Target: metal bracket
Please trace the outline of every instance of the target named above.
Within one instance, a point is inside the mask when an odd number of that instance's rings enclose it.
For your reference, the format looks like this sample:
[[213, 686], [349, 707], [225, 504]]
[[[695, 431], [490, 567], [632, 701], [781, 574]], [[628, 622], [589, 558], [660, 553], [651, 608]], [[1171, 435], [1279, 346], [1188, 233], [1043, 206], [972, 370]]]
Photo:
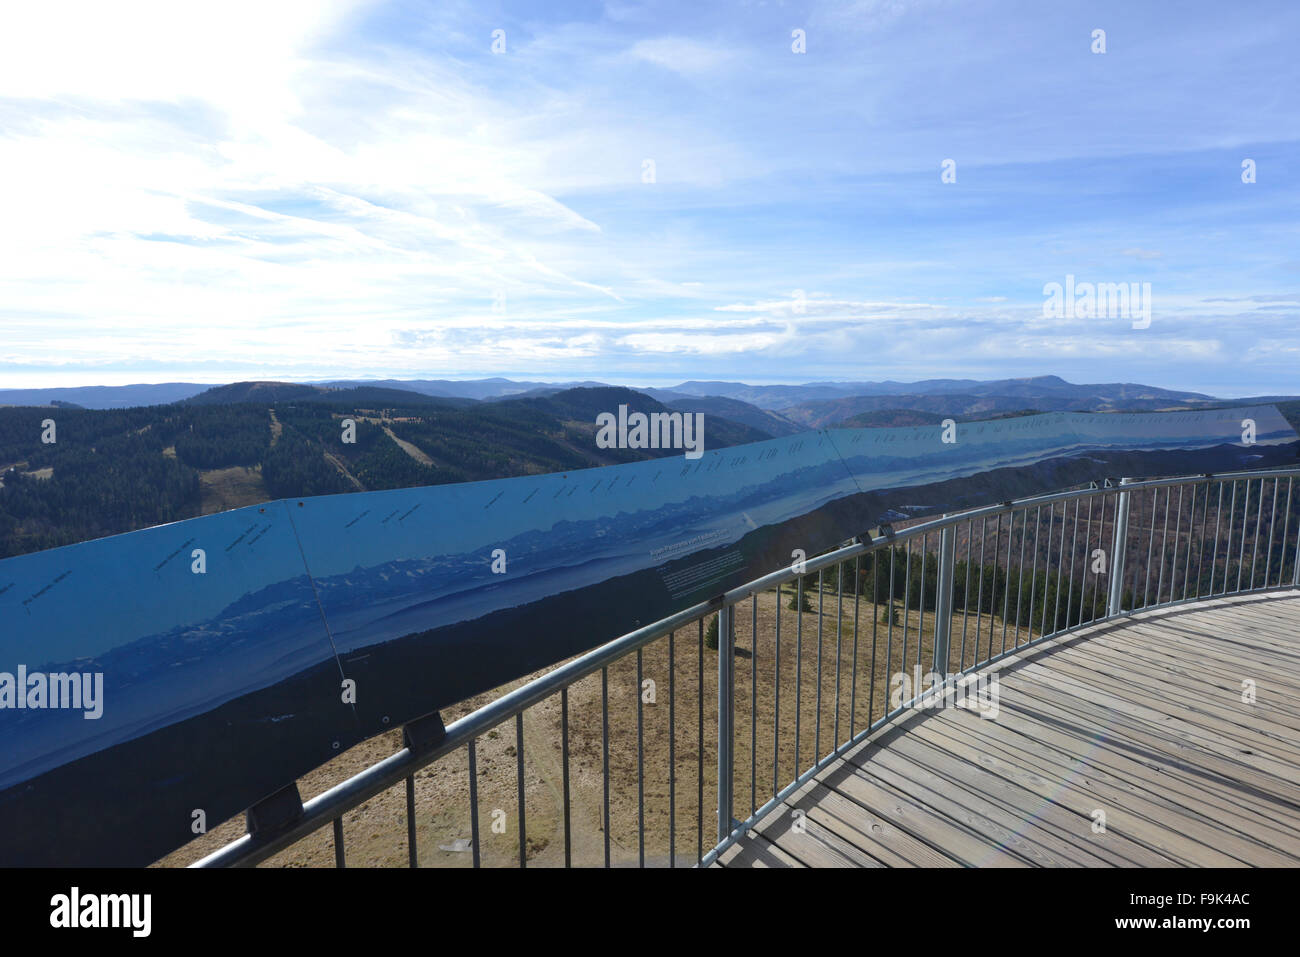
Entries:
[[404, 746], [413, 753], [419, 753], [434, 748], [446, 738], [446, 728], [438, 712], [432, 712], [404, 725], [403, 731]]
[[304, 813], [301, 798], [296, 783], [291, 783], [246, 810], [246, 828], [249, 835], [255, 838], [269, 838], [293, 825]]

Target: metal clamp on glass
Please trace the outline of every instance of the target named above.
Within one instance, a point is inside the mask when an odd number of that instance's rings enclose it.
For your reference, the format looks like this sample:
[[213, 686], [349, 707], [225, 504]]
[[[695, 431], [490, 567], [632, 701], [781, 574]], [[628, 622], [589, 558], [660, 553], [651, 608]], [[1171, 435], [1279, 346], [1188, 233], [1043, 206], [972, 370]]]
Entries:
[[291, 783], [246, 810], [246, 829], [251, 838], [268, 839], [289, 828], [303, 816], [304, 809], [296, 783]]
[[446, 738], [446, 728], [438, 712], [432, 712], [406, 724], [403, 728], [403, 736], [404, 746], [413, 753], [420, 753], [437, 746]]

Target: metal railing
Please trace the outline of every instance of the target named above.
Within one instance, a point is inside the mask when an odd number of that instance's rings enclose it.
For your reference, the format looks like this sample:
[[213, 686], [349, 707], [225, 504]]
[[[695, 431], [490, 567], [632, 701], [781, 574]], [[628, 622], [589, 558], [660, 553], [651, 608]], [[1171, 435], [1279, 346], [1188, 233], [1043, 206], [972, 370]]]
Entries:
[[[501, 737], [495, 729], [514, 719], [513, 749], [493, 739], [494, 761], [513, 757], [516, 824], [508, 863], [526, 867], [530, 857], [525, 717], [538, 727], [532, 748], [559, 760], [559, 780], [534, 785], [532, 805], [544, 807], [547, 839], [563, 837], [563, 864], [613, 865], [616, 848], [628, 864], [647, 866], [647, 833], [669, 866], [711, 864], [754, 825], [846, 751], [922, 700], [1028, 646], [1087, 626], [1146, 610], [1241, 593], [1300, 587], [1300, 495], [1292, 496], [1299, 468], [1102, 484], [983, 507], [879, 533], [777, 571], [616, 639], [516, 688], [445, 727], [445, 736], [421, 748], [409, 733], [405, 748], [304, 803], [301, 814], [272, 834], [244, 835], [192, 866], [254, 866], [327, 825], [332, 825], [336, 865], [345, 866], [343, 815], [389, 788], [405, 784], [408, 864], [419, 863], [415, 773], [459, 751], [466, 753], [471, 864], [480, 867], [486, 840], [480, 822], [480, 742]], [[611, 744], [611, 676], [626, 685], [635, 664], [635, 743]], [[599, 784], [580, 802], [572, 769], [574, 743], [595, 750], [595, 679], [599, 676]], [[624, 820], [617, 840], [610, 802], [617, 772], [636, 781], [635, 822]], [[575, 861], [575, 801], [601, 834], [599, 854]], [[649, 812], [646, 755], [667, 761], [650, 783], [661, 806]], [[503, 810], [494, 810], [492, 832], [498, 845], [508, 839]], [[653, 675], [668, 677], [667, 716], [663, 715], [649, 660]], [[695, 695], [682, 722], [679, 684]], [[590, 707], [571, 706], [580, 689]], [[833, 668], [826, 646], [834, 639]]]

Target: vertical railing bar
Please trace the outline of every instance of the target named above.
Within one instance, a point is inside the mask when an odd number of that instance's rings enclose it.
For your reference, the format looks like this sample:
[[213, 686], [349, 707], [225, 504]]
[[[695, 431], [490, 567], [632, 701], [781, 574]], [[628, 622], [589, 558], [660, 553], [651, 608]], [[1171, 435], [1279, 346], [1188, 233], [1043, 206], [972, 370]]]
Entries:
[[925, 575], [928, 552], [928, 535], [923, 532], [921, 544], [921, 566], [919, 574], [918, 615], [917, 648], [917, 664], [920, 666], [922, 655], [924, 628], [924, 601], [926, 589], [926, 579]]
[[676, 736], [675, 717], [675, 631], [670, 631], [668, 642], [669, 695], [669, 865], [670, 869], [676, 867], [676, 817], [675, 813], [676, 789], [676, 757], [675, 740]]
[[[1031, 567], [1031, 581], [1030, 600], [1026, 630], [1026, 641], [1033, 641], [1032, 626], [1036, 596], [1037, 569], [1041, 530], [1041, 504], [1035, 507], [1035, 527], [1034, 546]], [[1016, 646], [1020, 645], [1020, 608], [1018, 600], [1017, 615]], [[1045, 563], [1045, 597], [1048, 571]], [[1023, 549], [1022, 551], [1022, 568], [1023, 566]]]
[[1225, 563], [1223, 587], [1223, 595], [1228, 594], [1228, 582], [1232, 541], [1231, 542], [1235, 521], [1235, 506], [1237, 495], [1237, 480], [1233, 479], [1232, 492], [1230, 500], [1228, 533], [1225, 548]]
[[1245, 497], [1243, 505], [1243, 520], [1241, 528], [1241, 538], [1239, 554], [1238, 573], [1237, 580], [1234, 592], [1238, 594], [1241, 590], [1241, 578], [1244, 571], [1244, 554], [1246, 539], [1246, 529], [1248, 517], [1250, 494], [1250, 480], [1246, 479], [1243, 483], [1245, 490]]
[[1280, 491], [1280, 477], [1274, 477], [1274, 492], [1270, 512], [1270, 518], [1269, 531], [1266, 548], [1266, 558], [1264, 568], [1263, 582], [1261, 587], [1265, 588], [1269, 587], [1269, 583], [1271, 567], [1271, 556], [1272, 544], [1275, 532], [1277, 499]]
[[1151, 566], [1153, 558], [1154, 528], [1154, 518], [1159, 499], [1160, 487], [1151, 490], [1150, 507], [1148, 511], [1149, 537], [1148, 558], [1145, 570], [1143, 608], [1150, 607], [1150, 580]]
[[609, 747], [608, 675], [608, 666], [601, 668], [602, 722], [602, 766], [603, 788], [603, 837], [604, 865], [607, 869], [611, 867], [610, 770]]
[[837, 626], [836, 630], [837, 646], [835, 674], [835, 696], [832, 750], [838, 749], [839, 743], [839, 723], [841, 688], [842, 632], [843, 618], [842, 610], [843, 598], [843, 562], [838, 562], [837, 567]]
[[[1099, 536], [1098, 543], [1099, 549], [1109, 550], [1111, 546], [1107, 543], [1105, 531], [1106, 524], [1107, 497], [1103, 493], [1099, 521]], [[1096, 610], [1097, 600], [1101, 593], [1101, 584], [1100, 573], [1094, 583], [1094, 592], [1093, 615], [1091, 622], [1095, 622], [1099, 617]], [[1113, 570], [1113, 555], [1107, 565], [1107, 584], [1109, 584], [1109, 576]], [[1102, 602], [1103, 611], [1101, 617], [1105, 616], [1106, 602]], [[1118, 514], [1118, 502], [1116, 494], [1116, 514]]]
[[[1064, 561], [1064, 550], [1067, 502], [1062, 502], [1062, 524], [1058, 546], [1058, 560], [1055, 590], [1056, 594], [1053, 612], [1053, 624], [1052, 633], [1054, 634], [1060, 630], [1060, 619], [1059, 615], [1060, 605], [1060, 594], [1061, 572]], [[1054, 520], [1054, 504], [1051, 504], [1051, 509]], [[1043, 599], [1046, 604], [1046, 591]]]
[[985, 573], [985, 565], [984, 561], [987, 525], [987, 517], [981, 517], [981, 541], [980, 558], [979, 589], [977, 597], [976, 630], [972, 661], [972, 669], [978, 664], [980, 635], [982, 634], [982, 623], [981, 619], [982, 613], [983, 588]]
[[[1050, 566], [1051, 547], [1054, 524], [1054, 503], [1049, 503], [1048, 528], [1048, 533], [1045, 551], [1046, 560], [1045, 564]], [[1050, 579], [1047, 570], [1045, 569], [1045, 589], [1043, 606], [1041, 610], [1040, 631], [1040, 636], [1047, 635], [1046, 621], [1048, 598], [1046, 590], [1046, 584]], [[1064, 536], [1064, 525], [1062, 531], [1062, 541]]]
[[1216, 522], [1214, 536], [1214, 545], [1212, 553], [1211, 572], [1207, 595], [1212, 598], [1214, 594], [1214, 584], [1219, 546], [1219, 537], [1223, 497], [1223, 483], [1220, 479], [1218, 483], [1218, 491], [1216, 513]]
[[516, 715], [517, 786], [518, 824], [520, 864], [521, 869], [526, 868], [527, 853], [525, 812], [526, 810], [525, 793], [524, 751], [523, 732], [523, 713], [519, 711]]
[[993, 658], [992, 646], [996, 624], [994, 620], [996, 601], [996, 593], [998, 562], [1001, 550], [1002, 532], [1002, 522], [1003, 516], [1000, 512], [997, 517], [997, 528], [992, 558], [994, 567], [993, 572], [992, 592], [990, 598], [990, 615], [989, 646], [988, 659]]
[[912, 538], [908, 538], [907, 543], [905, 565], [905, 583], [903, 603], [903, 641], [900, 662], [902, 670], [906, 673], [907, 657], [907, 646], [910, 618], [910, 577]]
[[821, 756], [820, 743], [820, 732], [822, 721], [822, 701], [823, 667], [822, 659], [823, 647], [824, 580], [824, 569], [818, 569], [817, 647], [817, 660], [815, 742], [813, 760], [814, 764]]
[[477, 783], [476, 739], [471, 739], [467, 746], [469, 775], [471, 822], [472, 863], [473, 869], [479, 869], [481, 862]]
[[1160, 606], [1163, 585], [1165, 566], [1168, 555], [1168, 520], [1172, 497], [1173, 487], [1169, 487], [1166, 494], [1165, 511], [1162, 532], [1162, 543], [1161, 560], [1157, 582], [1156, 605]]
[[1179, 596], [1180, 600], [1185, 598], [1191, 567], [1191, 556], [1195, 523], [1195, 509], [1197, 501], [1198, 486], [1194, 484], [1190, 486], [1191, 499], [1189, 511], [1188, 538], [1183, 561], [1183, 589]]
[[756, 677], [758, 661], [757, 620], [757, 592], [751, 598], [751, 656], [750, 660], [751, 680], [751, 725], [750, 732], [751, 754], [751, 818], [757, 809], [756, 800], [756, 735], [757, 725], [756, 721], [757, 709]]
[[718, 613], [718, 767], [717, 837], [720, 844], [731, 835], [734, 816], [734, 691], [734, 633], [733, 606], [723, 604]]
[[[1134, 503], [1138, 501], [1139, 493], [1129, 492], [1129, 520], [1126, 526], [1125, 545], [1126, 563], [1125, 567], [1129, 574], [1131, 585], [1131, 599], [1130, 610], [1135, 612], [1139, 608], [1137, 595], [1138, 591], [1137, 584], [1139, 563], [1135, 554], [1131, 569], [1128, 568], [1127, 557], [1129, 541], [1134, 540], [1137, 546], [1137, 551], [1140, 551], [1140, 523], [1135, 529], [1132, 522], [1134, 510]], [[1190, 543], [1190, 526], [1189, 528], [1189, 545]]]
[[1010, 561], [1014, 539], [1015, 523], [1015, 511], [1010, 511], [1009, 516], [1009, 527], [1007, 541], [1006, 566], [1006, 584], [1004, 598], [1004, 605], [1002, 639], [1000, 653], [1005, 651], [1005, 647], [1009, 621], [1010, 575]]
[[408, 866], [413, 869], [418, 868], [418, 854], [415, 816], [414, 775], [407, 775], [405, 779], [407, 831], [408, 857]]
[[[566, 868], [572, 868], [571, 843], [571, 788], [568, 716], [568, 687], [561, 688], [562, 771], [563, 828], [564, 834], [564, 859]], [[670, 775], [673, 761], [670, 754]]]
[[1083, 625], [1084, 605], [1087, 601], [1087, 584], [1088, 576], [1092, 566], [1091, 533], [1091, 521], [1095, 496], [1088, 496], [1088, 510], [1086, 520], [1085, 545], [1083, 557], [1083, 569], [1081, 575], [1081, 600], [1079, 612], [1079, 620], [1076, 624]]
[[874, 706], [874, 690], [875, 682], [874, 675], [876, 659], [879, 614], [877, 608], [879, 556], [879, 550], [871, 552], [873, 581], [872, 592], [872, 650], [868, 697], [869, 697], [867, 727], [871, 726], [873, 722]]
[[936, 577], [936, 602], [933, 631], [933, 670], [945, 680], [950, 673], [950, 652], [952, 623], [954, 583], [956, 564], [956, 526], [948, 526], [940, 531], [940, 544]]
[[344, 837], [341, 815], [333, 819], [333, 844], [335, 856], [335, 863], [336, 869], [342, 869], [346, 868]]
[[697, 769], [697, 863], [703, 862], [703, 824], [704, 784], [704, 657], [704, 621], [702, 617], [697, 620], [698, 632], [698, 663], [697, 686], [698, 724]]
[[[1178, 561], [1178, 553], [1181, 546], [1181, 512], [1186, 486], [1178, 485], [1179, 495], [1176, 516], [1174, 544], [1174, 550], [1171, 562], [1170, 587], [1169, 600], [1172, 604], [1176, 599], [1177, 575], [1180, 567]], [[1183, 571], [1186, 579], [1186, 560], [1184, 560]], [[1190, 524], [1189, 526], [1189, 548], [1190, 546]], [[1193, 485], [1193, 494], [1196, 489]]]
[[1288, 536], [1291, 510], [1293, 477], [1288, 477], [1288, 491], [1284, 515], [1284, 526], [1283, 535], [1280, 542], [1280, 553], [1279, 574], [1277, 584], [1281, 585], [1285, 575], [1286, 541]]
[[[889, 594], [886, 608], [887, 626], [886, 687], [891, 679], [890, 672], [892, 668], [892, 641], [894, 614], [893, 596], [895, 579], [895, 550], [893, 545], [889, 545], [890, 561]], [[888, 713], [888, 698], [882, 704], [882, 713]], [[901, 670], [905, 671], [905, 659], [900, 658]], [[873, 689], [874, 687], [874, 674], [873, 676]]]
[[[967, 633], [969, 590], [972, 575], [971, 560], [973, 556], [973, 518], [968, 520], [967, 553], [964, 576], [963, 613], [962, 622], [962, 634], [958, 667], [958, 672], [965, 671], [964, 654]], [[872, 679], [874, 685], [874, 669]]]
[[796, 672], [795, 733], [796, 737], [793, 774], [796, 779], [801, 772], [800, 755], [801, 736], [802, 696], [802, 671], [803, 587], [804, 575], [796, 580]]
[[643, 665], [643, 649], [638, 647], [636, 654], [637, 743], [638, 811], [638, 867], [643, 869], [645, 865], [645, 802], [644, 779], [644, 688]]
[[1200, 599], [1201, 583], [1203, 575], [1203, 563], [1205, 548], [1205, 536], [1208, 523], [1208, 510], [1210, 495], [1210, 484], [1207, 480], [1204, 491], [1202, 507], [1202, 520], [1200, 528], [1197, 561], [1196, 590], [1193, 598]]
[[1108, 587], [1107, 616], [1113, 617], [1122, 613], [1123, 579], [1126, 568], [1129, 505], [1131, 494], [1126, 487], [1130, 479], [1123, 478], [1116, 496], [1116, 508], [1112, 531], [1112, 553], [1110, 563]]
[[[1073, 584], [1075, 563], [1077, 559], [1077, 529], [1080, 506], [1080, 499], [1076, 498], [1074, 502], [1074, 514], [1072, 522], [1071, 539], [1071, 545], [1067, 599], [1067, 605], [1066, 626], [1069, 627], [1072, 615]], [[1062, 571], [1058, 568], [1058, 588]]]
[[1296, 545], [1294, 552], [1292, 576], [1292, 588], [1300, 588], [1300, 518], [1298, 518], [1297, 538]]
[[1264, 480], [1262, 477], [1259, 481], [1259, 496], [1257, 508], [1257, 518], [1252, 545], [1252, 554], [1251, 573], [1248, 591], [1254, 589], [1254, 580], [1257, 560], [1258, 544], [1262, 531], [1262, 506], [1264, 498]]
[[861, 555], [855, 557], [855, 568], [853, 580], [854, 586], [854, 613], [851, 692], [849, 741], [853, 739], [855, 731], [856, 701], [856, 688], [858, 649], [860, 602], [860, 593], [862, 586], [861, 567], [860, 569]]
[[781, 633], [781, 587], [778, 583], [776, 590], [774, 668], [774, 687], [773, 758], [773, 799], [779, 792], [779, 751], [780, 729], [780, 689], [781, 667], [782, 662], [780, 641]]

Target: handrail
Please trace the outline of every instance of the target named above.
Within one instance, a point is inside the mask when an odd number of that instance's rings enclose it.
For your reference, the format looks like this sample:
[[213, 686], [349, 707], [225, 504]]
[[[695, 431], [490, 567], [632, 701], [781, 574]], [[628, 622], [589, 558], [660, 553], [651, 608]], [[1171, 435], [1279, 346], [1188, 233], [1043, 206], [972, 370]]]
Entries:
[[[757, 807], [753, 750], [756, 746], [751, 729], [751, 814], [742, 821], [734, 820], [734, 713], [736, 682], [733, 654], [735, 611], [741, 603], [776, 589], [779, 610], [782, 586], [797, 582], [798, 601], [803, 602], [803, 582], [818, 575], [818, 602], [824, 602], [823, 574], [832, 567], [841, 572], [834, 596], [843, 605], [845, 564], [854, 561], [854, 631], [853, 694], [857, 689], [858, 600], [866, 585], [861, 576], [861, 558], [872, 555], [873, 576], [880, 574], [873, 553], [887, 553], [890, 565], [887, 607], [893, 614], [888, 624], [887, 668], [891, 666], [894, 631], [895, 556], [906, 549], [906, 581], [910, 588], [913, 545], [921, 541], [917, 661], [920, 665], [925, 614], [925, 563], [930, 560], [928, 538], [938, 533], [940, 543], [934, 615], [932, 667], [947, 685], [959, 676], [982, 670], [1025, 647], [1077, 629], [1129, 615], [1136, 610], [1186, 603], [1190, 583], [1194, 526], [1199, 508], [1201, 521], [1195, 601], [1240, 592], [1300, 587], [1300, 515], [1296, 521], [1296, 545], [1292, 552], [1290, 581], [1283, 583], [1293, 508], [1292, 489], [1300, 468], [1190, 475], [1122, 482], [1022, 498], [934, 518], [888, 534], [860, 536], [834, 551], [775, 571], [615, 639], [552, 670], [452, 723], [439, 743], [422, 751], [407, 747], [304, 803], [300, 817], [270, 837], [246, 834], [191, 865], [197, 867], [250, 866], [263, 861], [323, 826], [334, 822], [338, 859], [342, 861], [341, 816], [371, 797], [406, 780], [408, 811], [413, 807], [412, 777], [416, 771], [463, 747], [470, 748], [471, 790], [474, 786], [474, 741], [512, 718], [520, 722], [525, 711], [598, 671], [605, 677], [610, 665], [692, 624], [699, 624], [703, 649], [703, 619], [716, 613], [719, 622], [718, 705], [718, 842], [706, 853], [700, 852], [698, 864], [707, 866], [781, 802], [837, 757], [934, 691], [920, 689], [892, 709], [885, 702], [880, 717], [874, 720], [874, 687], [866, 725], [857, 732], [851, 718], [848, 738], [838, 743], [840, 650], [837, 645], [835, 731], [830, 752], [814, 753], [812, 763], [802, 769], [797, 763], [794, 780], [779, 788], [774, 753], [772, 797]], [[1084, 557], [1093, 556], [1093, 510], [1096, 499], [1102, 500], [1096, 543], [1108, 569], [1095, 573], [1093, 605], [1096, 609], [1102, 574], [1106, 576], [1104, 612], [1084, 619], [1089, 565], [1082, 566], [1078, 609], [1066, 606], [1065, 625], [1059, 626], [1065, 564], [1068, 506], [1074, 506], [1069, 565], [1069, 600], [1073, 602], [1081, 504], [1088, 503]], [[969, 667], [965, 662], [970, 589], [975, 575], [975, 523], [981, 526], [975, 655]], [[1201, 596], [1212, 484], [1219, 486], [1208, 594]], [[1254, 587], [1263, 529], [1265, 481], [1273, 480], [1263, 587]], [[992, 556], [992, 592], [987, 627], [984, 621], [985, 555], [990, 520], [997, 521], [997, 537]], [[1229, 483], [1232, 490], [1221, 591], [1215, 592], [1224, 492]], [[1156, 601], [1149, 602], [1157, 529], [1156, 515], [1162, 490], [1166, 500]], [[1286, 496], [1276, 584], [1269, 585], [1278, 502], [1282, 480], [1286, 479]], [[1012, 553], [1016, 516], [1024, 515], [1019, 537], [1020, 561], [1015, 566], [1015, 640], [1009, 651], [1006, 644], [1011, 621]], [[1245, 483], [1235, 587], [1227, 588], [1232, 561], [1233, 525], [1237, 517], [1237, 487]], [[951, 669], [957, 610], [953, 589], [959, 565], [963, 575], [960, 654], [955, 671]], [[1021, 642], [1025, 594], [1025, 558], [1031, 509], [1035, 517], [1027, 626]], [[1242, 590], [1248, 523], [1252, 504], [1256, 512], [1248, 586]], [[1178, 489], [1173, 564], [1166, 561], [1172, 495]], [[1002, 649], [994, 653], [994, 635], [1000, 574], [1002, 578]], [[1142, 605], [1137, 605], [1137, 578], [1141, 561], [1144, 529], [1148, 537]], [[1051, 629], [1047, 629], [1049, 586], [1054, 548], [1058, 554]], [[1187, 517], [1187, 542], [1182, 570], [1177, 563], [1183, 517]], [[967, 530], [965, 564], [960, 566], [956, 535], [963, 525]], [[1044, 562], [1041, 608], [1033, 608], [1038, 597], [1037, 566], [1041, 554]], [[1000, 564], [1004, 518], [1008, 520], [1005, 573]], [[1127, 555], [1134, 553], [1132, 591], [1126, 590]], [[1049, 509], [1046, 550], [1041, 547], [1041, 515]], [[872, 681], [877, 649], [877, 621], [872, 617]], [[1161, 602], [1166, 566], [1170, 569], [1170, 600]], [[606, 817], [608, 821], [608, 732], [605, 736]], [[818, 657], [818, 739], [821, 732], [821, 673]], [[564, 751], [567, 801], [568, 738], [566, 709]], [[1059, 541], [1053, 541], [1057, 505], [1061, 507]], [[522, 746], [517, 755], [520, 771], [520, 807], [523, 803]], [[879, 605], [878, 578], [872, 578], [872, 605]], [[1130, 521], [1134, 501], [1148, 505], [1144, 513], [1139, 507], [1133, 526]], [[980, 644], [988, 627], [988, 655], [981, 659]], [[1184, 587], [1180, 598], [1173, 597], [1179, 571]], [[903, 655], [907, 654], [908, 622], [903, 621]], [[1190, 513], [1184, 516], [1183, 498], [1191, 490]], [[776, 708], [780, 707], [780, 673], [776, 677]], [[1114, 510], [1109, 520], [1110, 541], [1106, 541], [1107, 509]], [[778, 609], [776, 647], [780, 651], [780, 618]], [[1258, 484], [1259, 497], [1250, 502], [1251, 487]], [[521, 824], [521, 866], [526, 862]], [[904, 614], [913, 608], [905, 591]], [[799, 639], [802, 646], [803, 615], [799, 615]], [[1041, 623], [1035, 635], [1034, 616], [1041, 614]], [[701, 795], [704, 752], [700, 751]], [[642, 797], [642, 844], [644, 839], [644, 810]], [[1197, 489], [1207, 489], [1198, 504]], [[756, 677], [750, 693], [757, 699]], [[565, 824], [567, 863], [568, 819]]]

